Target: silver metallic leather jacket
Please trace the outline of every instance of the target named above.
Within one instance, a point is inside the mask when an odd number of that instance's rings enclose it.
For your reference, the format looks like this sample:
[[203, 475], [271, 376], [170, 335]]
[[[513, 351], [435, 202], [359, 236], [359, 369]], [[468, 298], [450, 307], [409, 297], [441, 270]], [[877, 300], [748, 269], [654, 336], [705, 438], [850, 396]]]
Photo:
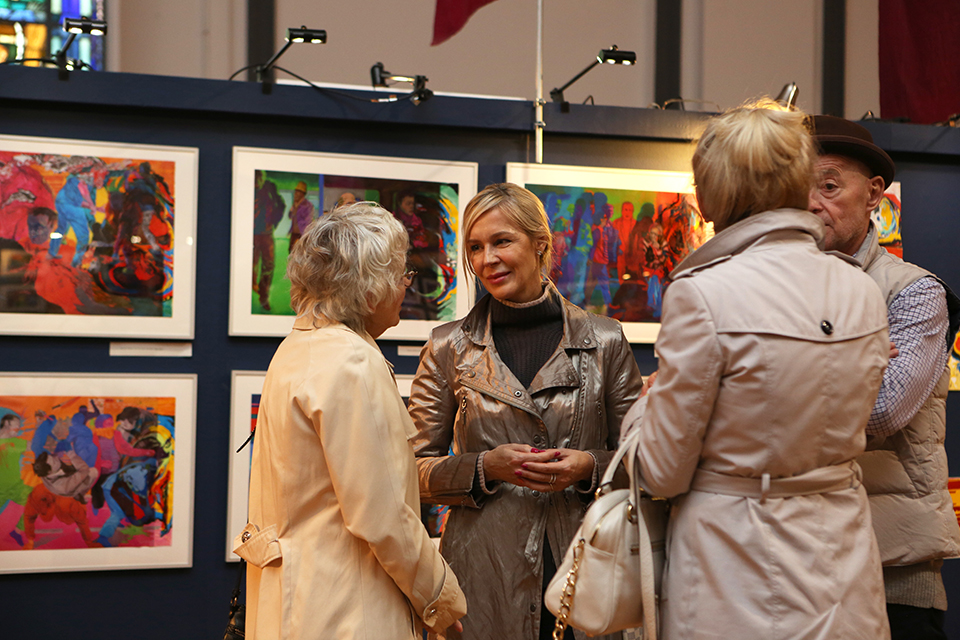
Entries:
[[475, 482], [478, 454], [506, 443], [524, 443], [542, 449], [564, 447], [590, 451], [598, 462], [598, 473], [602, 475], [617, 446], [622, 418], [641, 392], [642, 380], [632, 351], [617, 321], [591, 314], [562, 299], [563, 336], [557, 349], [525, 390], [496, 352], [489, 319], [489, 300], [483, 298], [465, 318], [436, 328], [421, 354], [421, 363], [410, 395], [410, 412], [419, 433], [413, 440], [418, 463], [421, 502], [452, 505], [440, 549], [459, 578], [469, 604], [462, 638], [536, 639], [539, 627], [543, 568], [543, 545], [546, 540], [558, 566], [593, 494], [593, 487], [544, 494], [511, 484], [502, 483], [491, 496], [483, 493]]

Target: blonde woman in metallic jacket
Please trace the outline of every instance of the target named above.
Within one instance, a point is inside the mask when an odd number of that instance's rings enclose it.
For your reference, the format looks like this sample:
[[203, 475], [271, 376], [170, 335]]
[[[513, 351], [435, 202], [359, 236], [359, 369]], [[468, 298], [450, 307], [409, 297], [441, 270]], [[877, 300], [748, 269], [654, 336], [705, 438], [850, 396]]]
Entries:
[[591, 314], [566, 301], [543, 275], [550, 266], [551, 236], [544, 208], [535, 195], [515, 184], [489, 185], [465, 207], [463, 227], [463, 260], [490, 294], [481, 299], [465, 319], [438, 327], [421, 353], [421, 363], [410, 395], [410, 411], [418, 430], [415, 442], [422, 502], [451, 505], [440, 550], [460, 579], [469, 604], [462, 635], [454, 633], [449, 638], [532, 640], [551, 637], [554, 619], [542, 605], [543, 587], [556, 570], [617, 444], [622, 417], [641, 391], [642, 383], [634, 356], [616, 321]]
[[716, 235], [677, 266], [664, 299], [662, 324], [656, 347], [660, 364], [657, 380], [628, 416], [624, 429], [640, 429], [638, 459], [644, 484], [652, 494], [673, 498], [660, 610], [663, 640], [732, 638], [830, 640], [889, 639], [879, 554], [857, 459], [866, 445], [865, 429], [889, 355], [885, 303], [873, 281], [846, 260], [823, 253], [824, 229], [820, 219], [806, 211], [815, 151], [801, 112], [785, 112], [767, 103], [732, 110], [709, 123], [692, 159], [698, 198], [704, 218], [715, 223]]
[[247, 632], [257, 640], [330, 640], [335, 639], [420, 640], [423, 626], [438, 632], [457, 625], [466, 605], [456, 577], [437, 550], [420, 521], [416, 466], [409, 440], [415, 432], [398, 391], [391, 367], [373, 340], [398, 321], [405, 288], [412, 278], [404, 269], [408, 240], [404, 228], [390, 213], [372, 203], [356, 203], [326, 214], [309, 226], [287, 262], [294, 306], [298, 314], [293, 331], [281, 344], [270, 365], [263, 388], [252, 461], [249, 501], [249, 523], [237, 540], [236, 552], [248, 561]]

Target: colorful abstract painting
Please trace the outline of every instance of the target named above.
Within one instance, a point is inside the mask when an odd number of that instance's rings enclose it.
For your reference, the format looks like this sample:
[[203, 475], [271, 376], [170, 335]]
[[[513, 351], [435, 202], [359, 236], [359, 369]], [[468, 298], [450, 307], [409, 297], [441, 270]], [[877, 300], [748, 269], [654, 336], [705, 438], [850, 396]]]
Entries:
[[900, 195], [901, 185], [899, 181], [894, 181], [885, 192], [880, 204], [871, 212], [871, 218], [877, 230], [880, 244], [889, 252], [903, 259], [903, 251], [901, 231], [901, 199]]
[[118, 335], [150, 337], [190, 337], [192, 333], [193, 237], [195, 198], [195, 167], [182, 166], [195, 160], [195, 152], [39, 139], [0, 137], [0, 313], [6, 318], [0, 325], [3, 333], [57, 333], [62, 326], [71, 335]]
[[403, 301], [400, 318], [410, 320], [450, 321], [456, 318], [455, 297], [457, 285], [457, 235], [459, 200], [456, 184], [348, 176], [306, 174], [264, 170], [257, 170], [254, 198], [253, 260], [251, 314], [295, 315], [290, 303], [290, 285], [285, 276], [287, 257], [309, 224], [324, 214], [344, 205], [359, 201], [376, 202], [394, 214], [404, 225], [410, 237], [409, 265], [417, 274]]
[[543, 204], [550, 222], [553, 238], [553, 262], [550, 277], [564, 297], [585, 309], [620, 320], [628, 339], [637, 342], [653, 342], [658, 330], [668, 273], [685, 257], [712, 236], [712, 226], [705, 223], [700, 215], [689, 174], [545, 165], [508, 164], [508, 180], [520, 183], [537, 195]]
[[0, 551], [18, 550], [140, 546], [169, 546], [173, 524], [172, 497], [176, 435], [174, 398], [120, 398], [102, 397], [0, 396], [0, 487], [4, 501], [0, 515]]
[[[191, 516], [180, 522], [184, 510], [175, 503], [174, 487], [192, 482], [192, 434], [188, 436], [185, 453], [180, 446], [180, 428], [192, 431], [192, 421], [183, 417], [192, 413], [193, 407], [179, 406], [192, 400], [174, 395], [132, 395], [59, 393], [55, 388], [65, 378], [50, 377], [54, 393], [8, 393], [9, 388], [24, 385], [9, 378], [14, 374], [0, 374], [0, 571], [30, 564], [30, 556], [79, 550], [109, 554], [111, 550], [170, 551], [191, 530]], [[195, 378], [190, 376], [184, 382], [192, 389]], [[161, 389], [169, 382], [163, 379], [155, 381]], [[182, 469], [186, 481], [178, 481]], [[29, 383], [32, 374], [24, 374]]]
[[294, 314], [286, 271], [288, 255], [313, 221], [341, 206], [360, 201], [375, 202], [392, 213], [406, 227], [409, 237], [408, 267], [417, 273], [403, 300], [400, 323], [383, 334], [382, 339], [425, 339], [432, 328], [465, 315], [471, 306], [472, 288], [457, 257], [461, 208], [475, 195], [477, 164], [471, 163], [239, 148], [234, 148], [234, 171], [230, 317], [230, 335], [285, 335], [292, 329]]

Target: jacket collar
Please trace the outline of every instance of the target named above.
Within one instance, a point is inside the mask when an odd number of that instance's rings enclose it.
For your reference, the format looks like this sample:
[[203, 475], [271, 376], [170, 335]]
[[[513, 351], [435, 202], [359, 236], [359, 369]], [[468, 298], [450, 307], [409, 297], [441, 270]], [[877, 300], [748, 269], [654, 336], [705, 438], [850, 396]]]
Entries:
[[856, 263], [866, 271], [875, 260], [886, 251], [879, 243], [879, 238], [875, 227], [871, 219], [869, 223], [866, 236], [860, 247], [853, 256]]
[[[320, 329], [335, 329], [354, 333], [360, 337], [372, 347], [382, 354], [379, 346], [373, 338], [365, 330], [355, 331], [343, 323], [322, 318], [315, 319], [305, 315], [301, 315], [296, 317], [293, 327], [294, 331], [308, 331]], [[393, 364], [385, 358], [384, 359], [392, 373], [394, 368]]]
[[[593, 325], [590, 321], [588, 312], [571, 303], [561, 296], [552, 282], [548, 280], [546, 284], [552, 295], [557, 296], [561, 302], [563, 325], [563, 334], [559, 346], [564, 349], [591, 349], [597, 347], [597, 342]], [[462, 331], [467, 338], [476, 344], [490, 347], [494, 345], [489, 309], [490, 299], [489, 294], [480, 299], [464, 319], [462, 326]]]
[[773, 233], [785, 232], [810, 235], [822, 251], [824, 244], [824, 224], [812, 213], [795, 209], [777, 209], [746, 218], [723, 230], [679, 263], [670, 275], [670, 280], [674, 280], [716, 263], [724, 261], [739, 253]]

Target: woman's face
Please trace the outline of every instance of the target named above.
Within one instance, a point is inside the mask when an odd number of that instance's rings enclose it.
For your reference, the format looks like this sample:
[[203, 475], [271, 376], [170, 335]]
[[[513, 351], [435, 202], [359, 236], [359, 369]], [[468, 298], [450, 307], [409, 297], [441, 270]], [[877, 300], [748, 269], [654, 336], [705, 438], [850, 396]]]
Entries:
[[484, 287], [498, 300], [520, 303], [536, 300], [542, 293], [539, 259], [537, 252], [543, 249], [514, 224], [499, 208], [494, 208], [481, 215], [470, 229], [466, 245], [471, 266]]

